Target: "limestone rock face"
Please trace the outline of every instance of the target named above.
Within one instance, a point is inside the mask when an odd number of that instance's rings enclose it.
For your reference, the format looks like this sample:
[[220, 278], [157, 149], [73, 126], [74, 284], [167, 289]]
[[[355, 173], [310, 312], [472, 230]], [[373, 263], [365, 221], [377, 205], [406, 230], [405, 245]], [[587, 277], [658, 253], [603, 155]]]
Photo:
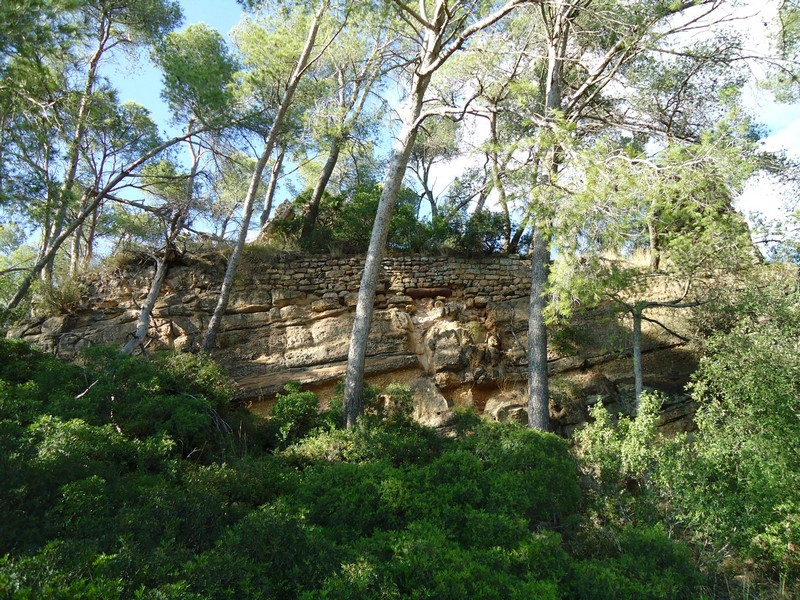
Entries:
[[466, 346], [462, 326], [458, 323], [447, 321], [441, 321], [434, 324], [427, 332], [424, 340], [428, 351], [427, 356], [429, 367], [434, 373], [451, 371], [456, 372], [462, 371], [466, 366]]
[[414, 419], [425, 425], [433, 427], [443, 427], [449, 425], [453, 418], [453, 411], [448, 402], [431, 379], [426, 377], [421, 377], [410, 386], [414, 405], [413, 415]]
[[[444, 427], [451, 421], [455, 407], [471, 407], [491, 419], [526, 421], [526, 360], [529, 263], [519, 257], [463, 258], [396, 257], [385, 259], [367, 349], [367, 376], [374, 383], [397, 381], [411, 387], [416, 419], [431, 426]], [[237, 384], [237, 400], [265, 412], [277, 392], [290, 380], [300, 381], [327, 401], [344, 375], [363, 259], [284, 254], [243, 264], [213, 354]], [[630, 342], [629, 328], [615, 319], [607, 323], [589, 313], [574, 328], [573, 340], [561, 332], [550, 349], [551, 417], [558, 431], [569, 432], [587, 419], [589, 406], [600, 402], [622, 411], [631, 400], [633, 377], [630, 359], [624, 356]], [[8, 336], [28, 340], [69, 359], [88, 346], [103, 344], [123, 345], [135, 329], [138, 309], [148, 290], [153, 268], [133, 266], [123, 272], [95, 274], [84, 280], [85, 293], [76, 312], [31, 320], [11, 330]], [[216, 303], [225, 263], [218, 257], [187, 258], [184, 265], [171, 267], [154, 311], [148, 335], [140, 350], [146, 352], [161, 350], [190, 351], [198, 347]], [[693, 353], [653, 327], [645, 330], [644, 385], [678, 393], [696, 365]], [[667, 408], [662, 419], [666, 431], [684, 431], [691, 428], [691, 402], [677, 402]]]

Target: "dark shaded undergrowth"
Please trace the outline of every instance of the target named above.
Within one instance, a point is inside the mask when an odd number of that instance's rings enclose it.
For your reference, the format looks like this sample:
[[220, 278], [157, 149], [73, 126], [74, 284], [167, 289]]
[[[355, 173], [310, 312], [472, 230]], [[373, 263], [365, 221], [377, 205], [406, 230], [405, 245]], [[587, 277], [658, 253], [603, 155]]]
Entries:
[[579, 482], [581, 477], [566, 440], [512, 426], [487, 423], [470, 414], [460, 415], [457, 436], [447, 439], [408, 420], [402, 390], [390, 390], [393, 410], [373, 411], [352, 432], [338, 429], [339, 414], [317, 412], [316, 397], [291, 385], [280, 399], [273, 420], [262, 424], [231, 408], [229, 388], [214, 364], [193, 355], [163, 356], [149, 362], [102, 349], [87, 354], [79, 364], [65, 364], [18, 342], [0, 342], [0, 596], [15, 598], [688, 598], [702, 597], [705, 583], [687, 546], [671, 541], [660, 525], [601, 524]]
[[71, 366], [21, 344], [3, 341], [0, 345], [0, 512], [0, 593], [15, 598], [690, 598], [702, 582], [685, 547], [671, 542], [660, 528], [620, 528], [611, 536], [588, 535], [578, 471], [565, 440], [510, 426], [487, 424], [469, 415], [462, 415], [458, 435], [450, 440], [412, 423], [401, 409], [368, 416], [354, 432], [337, 429], [338, 415], [316, 412], [316, 398], [293, 387], [281, 398], [275, 418], [264, 425], [231, 408], [229, 388], [214, 364], [194, 356], [165, 356], [150, 362], [98, 349]]

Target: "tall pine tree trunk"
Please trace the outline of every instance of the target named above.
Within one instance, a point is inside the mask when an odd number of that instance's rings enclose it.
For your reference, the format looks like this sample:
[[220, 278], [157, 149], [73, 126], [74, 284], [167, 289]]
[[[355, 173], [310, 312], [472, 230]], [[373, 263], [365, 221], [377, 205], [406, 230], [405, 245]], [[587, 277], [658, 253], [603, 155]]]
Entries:
[[153, 309], [158, 297], [168, 269], [166, 257], [155, 257], [156, 268], [147, 297], [141, 307], [135, 331], [131, 336], [122, 349], [123, 353], [129, 355], [142, 343], [148, 331]]
[[236, 243], [229, 259], [216, 307], [209, 323], [208, 328], [201, 345], [202, 350], [210, 351], [214, 346], [221, 322], [227, 307], [232, 289], [235, 272], [245, 244], [254, 207], [256, 195], [265, 166], [273, 150], [287, 113], [299, 84], [308, 66], [323, 17], [328, 8], [329, 0], [323, 0], [314, 16], [310, 26], [305, 44], [285, 91], [281, 104], [276, 114], [266, 141], [265, 148], [253, 172], [245, 200], [242, 220]]
[[414, 91], [405, 124], [395, 146], [384, 186], [381, 195], [373, 228], [359, 290], [355, 318], [350, 341], [343, 399], [344, 423], [347, 428], [354, 427], [363, 410], [363, 393], [367, 342], [373, 316], [375, 294], [380, 277], [381, 263], [388, 235], [390, 221], [418, 130], [417, 119], [421, 113], [422, 102], [429, 78], [426, 82], [419, 82]]
[[344, 424], [346, 428], [353, 428], [363, 411], [363, 395], [367, 342], [373, 316], [376, 291], [380, 276], [381, 263], [386, 244], [392, 214], [418, 132], [424, 98], [434, 71], [427, 68], [438, 59], [441, 49], [443, 29], [447, 16], [446, 0], [437, 0], [432, 23], [426, 31], [419, 64], [412, 80], [412, 91], [402, 112], [403, 126], [395, 144], [377, 210], [360, 285], [353, 328], [351, 334], [343, 397]]
[[69, 277], [76, 277], [80, 271], [80, 267], [82, 263], [81, 258], [81, 243], [83, 236], [83, 227], [82, 225], [77, 228], [73, 234], [70, 249], [70, 254]]
[[[202, 153], [195, 150], [190, 141], [189, 148], [192, 155], [192, 164], [187, 183], [186, 195], [183, 206], [177, 206], [169, 228], [166, 237], [163, 257], [154, 256], [156, 268], [147, 297], [140, 309], [140, 313], [135, 331], [121, 351], [125, 354], [131, 354], [143, 341], [147, 333], [153, 310], [169, 268], [170, 262], [174, 259], [176, 239], [183, 229], [194, 195], [194, 187]], [[192, 124], [190, 120], [190, 130]]]
[[548, 237], [542, 230], [542, 224], [537, 224], [532, 229], [530, 311], [528, 331], [528, 427], [543, 431], [550, 431], [549, 392], [547, 350], [547, 332], [543, 312], [546, 304], [545, 295], [549, 271], [550, 253]]
[[97, 231], [97, 226], [99, 218], [100, 207], [98, 205], [92, 213], [88, 231], [85, 235], [85, 246], [82, 258], [81, 271], [87, 271], [91, 266], [94, 254], [95, 239]]
[[332, 175], [340, 156], [342, 140], [337, 136], [332, 139], [328, 157], [324, 165], [311, 196], [308, 211], [304, 219], [300, 240], [301, 247], [305, 247], [305, 245], [310, 239], [317, 222], [322, 197]]
[[633, 322], [633, 362], [635, 389], [635, 411], [638, 416], [643, 388], [642, 359], [642, 330], [641, 328], [643, 307], [637, 303], [631, 311]]
[[[539, 214], [533, 217], [533, 248], [531, 260], [532, 284], [529, 315], [529, 333], [528, 345], [529, 377], [528, 394], [529, 428], [549, 430], [549, 390], [546, 382], [547, 372], [547, 335], [544, 314], [545, 302], [544, 295], [546, 288], [550, 262], [549, 235], [544, 230], [550, 221], [544, 215], [552, 213], [554, 206], [536, 207]], [[557, 113], [562, 108], [563, 72], [570, 27], [570, 18], [578, 10], [577, 5], [565, 0], [557, 1], [547, 43], [548, 66], [545, 89], [545, 122], [554, 127]], [[540, 185], [552, 186], [558, 173], [559, 163], [559, 144], [554, 143], [543, 166], [545, 171], [540, 178]]]
[[[47, 237], [48, 241], [58, 239], [64, 227], [77, 172], [80, 155], [80, 148], [86, 133], [91, 99], [97, 79], [97, 72], [100, 60], [110, 36], [110, 25], [105, 18], [100, 21], [100, 29], [97, 48], [89, 61], [87, 76], [76, 117], [76, 127], [72, 138], [69, 143], [67, 157], [67, 167], [58, 198], [58, 206]], [[55, 254], [54, 252], [41, 271], [43, 281], [48, 283], [52, 282]]]
[[[448, 34], [447, 27], [452, 15], [446, 0], [436, 0], [431, 21], [416, 14], [416, 20], [424, 24], [424, 37], [412, 82], [410, 96], [402, 111], [403, 127], [394, 147], [387, 175], [381, 195], [373, 228], [358, 296], [355, 318], [351, 336], [343, 399], [344, 423], [347, 428], [353, 427], [362, 413], [366, 352], [368, 337], [373, 315], [375, 296], [392, 213], [421, 123], [424, 98], [434, 72], [473, 34], [495, 23], [519, 5], [518, 0], [511, 0], [502, 7], [478, 22], [466, 28], [458, 35], [452, 34], [458, 41], [443, 52], [442, 45]], [[420, 3], [421, 13], [425, 14], [425, 3]]]

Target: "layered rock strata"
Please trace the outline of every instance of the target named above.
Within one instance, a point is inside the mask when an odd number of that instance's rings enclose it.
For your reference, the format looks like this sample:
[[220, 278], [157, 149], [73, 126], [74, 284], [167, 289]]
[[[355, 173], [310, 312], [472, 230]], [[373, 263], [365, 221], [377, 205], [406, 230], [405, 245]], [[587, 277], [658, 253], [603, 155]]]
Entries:
[[[445, 426], [451, 418], [455, 407], [468, 406], [497, 419], [524, 419], [529, 262], [518, 257], [460, 258], [402, 256], [385, 259], [368, 347], [367, 372], [372, 383], [400, 382], [409, 385], [414, 393], [416, 418], [430, 425]], [[325, 257], [300, 254], [272, 254], [251, 249], [240, 271], [214, 354], [237, 384], [237, 400], [264, 412], [287, 381], [296, 380], [317, 391], [326, 402], [344, 373], [363, 257]], [[626, 350], [630, 343], [629, 326], [617, 316], [598, 311], [581, 315], [568, 327], [554, 327], [549, 362], [553, 392], [550, 415], [565, 433], [587, 418], [587, 406], [600, 401], [622, 410], [631, 399], [632, 369]], [[26, 339], [69, 359], [93, 344], [123, 344], [134, 331], [139, 307], [148, 290], [152, 268], [134, 265], [112, 273], [95, 274], [86, 278], [81, 304], [68, 314], [37, 318], [10, 331], [9, 336]], [[191, 258], [169, 270], [142, 352], [166, 349], [189, 350], [197, 347], [214, 308], [225, 264], [221, 257]], [[645, 332], [644, 384], [671, 392], [679, 392], [695, 366], [693, 353], [653, 326]], [[674, 431], [689, 428], [690, 406], [679, 404], [665, 410], [664, 425]]]

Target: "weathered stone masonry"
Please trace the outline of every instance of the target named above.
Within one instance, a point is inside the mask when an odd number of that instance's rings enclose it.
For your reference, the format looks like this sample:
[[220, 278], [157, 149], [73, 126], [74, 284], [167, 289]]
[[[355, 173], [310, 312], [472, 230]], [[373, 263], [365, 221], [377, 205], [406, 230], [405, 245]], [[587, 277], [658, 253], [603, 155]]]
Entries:
[[[449, 288], [465, 299], [483, 295], [488, 301], [499, 302], [528, 295], [530, 262], [518, 257], [446, 258], [415, 256], [386, 257], [382, 263], [384, 274], [380, 288], [385, 294], [404, 295], [409, 289], [426, 288]], [[252, 274], [253, 283], [266, 286], [274, 290], [283, 289], [316, 295], [327, 299], [344, 298], [350, 293], [357, 292], [364, 261], [363, 257], [334, 258], [302, 255], [288, 255], [276, 263], [264, 266], [259, 272]]]
[[[375, 382], [400, 381], [414, 390], [418, 419], [433, 425], [446, 424], [455, 406], [471, 406], [496, 418], [524, 418], [529, 262], [516, 256], [477, 258], [398, 256], [383, 260], [384, 275], [378, 291], [367, 353], [367, 375]], [[299, 380], [327, 398], [344, 373], [364, 257], [329, 257], [301, 254], [259, 255], [259, 248], [250, 248], [241, 265], [214, 354], [237, 384], [239, 401], [265, 407], [288, 380]], [[87, 275], [82, 303], [69, 313], [35, 319], [11, 331], [9, 336], [26, 339], [67, 358], [96, 343], [123, 345], [135, 328], [139, 307], [147, 293], [153, 268], [144, 264], [113, 273]], [[172, 265], [155, 310], [143, 351], [197, 348], [215, 305], [225, 265], [221, 257], [187, 258], [184, 265]], [[594, 325], [590, 319], [582, 326], [588, 334], [578, 351], [564, 354], [551, 348], [548, 367], [553, 376], [570, 379], [568, 389], [581, 391], [551, 406], [551, 415], [565, 428], [586, 419], [586, 402], [615, 402], [631, 378], [630, 364], [612, 345], [628, 335], [623, 326], [613, 333]], [[692, 357], [651, 331], [650, 352], [645, 358], [645, 372], [652, 382], [679, 387], [693, 367]]]

